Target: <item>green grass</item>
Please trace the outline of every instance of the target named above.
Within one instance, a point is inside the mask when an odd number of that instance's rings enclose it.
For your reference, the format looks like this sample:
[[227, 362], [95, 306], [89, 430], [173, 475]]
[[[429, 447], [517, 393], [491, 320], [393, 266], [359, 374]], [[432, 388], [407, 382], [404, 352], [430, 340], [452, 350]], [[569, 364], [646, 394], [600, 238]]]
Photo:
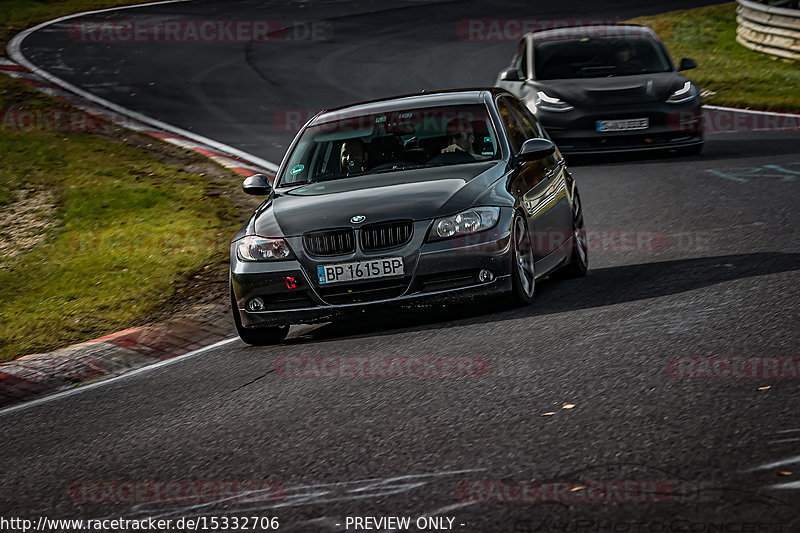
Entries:
[[40, 23], [73, 13], [130, 4], [144, 3], [152, 0], [0, 0], [0, 44], [4, 51], [8, 42], [16, 33]]
[[[0, 210], [14, 200], [18, 190], [51, 191], [55, 208], [38, 215], [53, 219], [42, 243], [16, 256], [0, 258], [0, 361], [92, 338], [124, 328], [161, 305], [184, 280], [207, 264], [226, 260], [227, 240], [239, 225], [235, 206], [219, 194], [230, 183], [187, 173], [180, 168], [163, 163], [139, 149], [85, 132], [21, 131], [0, 127]], [[65, 106], [9, 78], [0, 75], [0, 109], [47, 109]]]
[[[0, 75], [0, 209], [8, 212], [23, 190], [25, 195], [47, 194], [55, 206], [29, 215], [50, 221], [36, 247], [20, 248], [19, 254], [0, 256], [0, 361], [97, 337], [127, 327], [160, 307], [191, 275], [211, 263], [221, 263], [227, 259], [227, 239], [238, 226], [236, 207], [219, 194], [230, 183], [184, 172], [181, 168], [167, 165], [142, 150], [86, 132], [18, 127], [16, 112], [63, 110], [69, 107], [14, 80]], [[145, 2], [140, 0], [0, 0], [0, 39], [3, 49], [13, 34], [44, 21], [75, 12]], [[173, 154], [167, 160], [187, 162], [198, 156]]]
[[735, 3], [671, 12], [659, 15], [636, 18], [631, 22], [648, 25], [661, 37], [675, 60], [685, 56], [692, 57], [698, 62], [698, 68], [687, 72], [688, 76], [705, 88], [716, 92], [705, 99], [705, 103], [745, 108], [779, 111], [800, 111], [800, 62], [791, 62], [778, 59], [748, 49], [736, 42], [736, 22]]

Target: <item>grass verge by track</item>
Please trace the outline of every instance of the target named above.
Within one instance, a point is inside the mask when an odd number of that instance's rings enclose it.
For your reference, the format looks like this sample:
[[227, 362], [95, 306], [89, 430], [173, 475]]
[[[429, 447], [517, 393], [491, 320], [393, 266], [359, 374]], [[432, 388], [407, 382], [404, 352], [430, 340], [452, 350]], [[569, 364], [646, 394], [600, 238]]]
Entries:
[[673, 58], [692, 57], [698, 62], [698, 68], [687, 72], [688, 76], [704, 88], [715, 92], [704, 100], [708, 104], [765, 110], [800, 112], [800, 62], [783, 61], [748, 49], [736, 42], [736, 3], [718, 5], [670, 12], [659, 15], [635, 18], [631, 22], [649, 26], [663, 39]]
[[[25, 85], [21, 81], [0, 75], [0, 361], [93, 338], [145, 321], [190, 284], [198, 291], [196, 281], [210, 269], [222, 271], [227, 260], [227, 243], [232, 232], [239, 227], [242, 201], [236, 191], [240, 178], [200, 156], [95, 119]], [[60, 8], [22, 24], [26, 25], [67, 12], [106, 5], [110, 2], [67, 2], [43, 4]]]
[[[54, 125], [52, 109], [64, 110], [66, 106], [12, 79], [0, 75], [0, 109], [4, 110], [0, 133], [0, 239], [5, 245], [0, 260], [0, 361], [85, 340], [128, 327], [172, 297], [178, 287], [207, 265], [225, 263], [228, 239], [240, 222], [237, 209], [229, 196], [238, 179], [203, 158], [139, 135], [139, 147], [131, 146], [134, 133], [96, 122], [97, 131], [59, 131]], [[83, 117], [72, 109], [70, 116]]]

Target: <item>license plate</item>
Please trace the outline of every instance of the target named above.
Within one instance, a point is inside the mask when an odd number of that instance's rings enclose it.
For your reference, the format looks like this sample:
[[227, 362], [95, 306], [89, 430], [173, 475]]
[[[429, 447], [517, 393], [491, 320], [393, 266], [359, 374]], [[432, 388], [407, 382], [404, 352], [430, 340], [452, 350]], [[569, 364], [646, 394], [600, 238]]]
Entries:
[[621, 131], [640, 130], [647, 129], [649, 126], [649, 118], [636, 118], [638, 119], [608, 120], [596, 121], [596, 131], [599, 132]]
[[318, 276], [320, 285], [357, 280], [364, 280], [403, 275], [404, 273], [404, 266], [402, 258], [394, 257], [380, 259], [356, 262], [324, 265], [318, 265]]

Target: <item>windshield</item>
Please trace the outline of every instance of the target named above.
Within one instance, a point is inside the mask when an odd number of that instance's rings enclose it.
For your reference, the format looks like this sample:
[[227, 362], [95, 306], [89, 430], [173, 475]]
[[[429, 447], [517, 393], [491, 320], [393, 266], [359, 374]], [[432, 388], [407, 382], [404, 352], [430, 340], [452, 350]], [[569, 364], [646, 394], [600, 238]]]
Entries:
[[586, 37], [575, 41], [548, 41], [536, 43], [534, 49], [536, 78], [541, 80], [619, 76], [671, 71], [671, 66], [662, 47], [654, 40], [605, 40]]
[[304, 132], [292, 154], [280, 181], [280, 185], [291, 185], [333, 180], [373, 173], [387, 173], [404, 169], [462, 164], [499, 158], [499, 150], [495, 132], [485, 105], [468, 105], [409, 109], [355, 116], [348, 114], [309, 128]]

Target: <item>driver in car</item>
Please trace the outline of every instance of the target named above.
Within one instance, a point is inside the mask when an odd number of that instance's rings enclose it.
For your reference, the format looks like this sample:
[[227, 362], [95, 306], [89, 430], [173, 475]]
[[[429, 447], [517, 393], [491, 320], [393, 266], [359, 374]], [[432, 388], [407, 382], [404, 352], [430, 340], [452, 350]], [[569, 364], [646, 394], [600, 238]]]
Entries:
[[347, 174], [353, 174], [362, 173], [367, 171], [367, 165], [368, 155], [365, 144], [360, 138], [353, 138], [345, 141], [342, 145], [340, 155], [341, 170]]
[[469, 120], [462, 118], [457, 118], [449, 120], [446, 127], [447, 138], [449, 145], [440, 151], [443, 154], [459, 154], [468, 155], [477, 160], [485, 160], [492, 156], [491, 152], [482, 154], [478, 154], [475, 150], [474, 144], [475, 138], [472, 125]]
[[455, 118], [447, 122], [446, 129], [446, 134], [449, 145], [441, 150], [441, 153], [445, 153], [464, 152], [474, 156], [476, 155], [473, 144], [474, 142], [474, 135], [471, 123], [468, 120]]
[[631, 52], [631, 47], [630, 43], [624, 43], [618, 47], [615, 52], [616, 69], [621, 72], [636, 72], [642, 70], [642, 63], [632, 59]]

